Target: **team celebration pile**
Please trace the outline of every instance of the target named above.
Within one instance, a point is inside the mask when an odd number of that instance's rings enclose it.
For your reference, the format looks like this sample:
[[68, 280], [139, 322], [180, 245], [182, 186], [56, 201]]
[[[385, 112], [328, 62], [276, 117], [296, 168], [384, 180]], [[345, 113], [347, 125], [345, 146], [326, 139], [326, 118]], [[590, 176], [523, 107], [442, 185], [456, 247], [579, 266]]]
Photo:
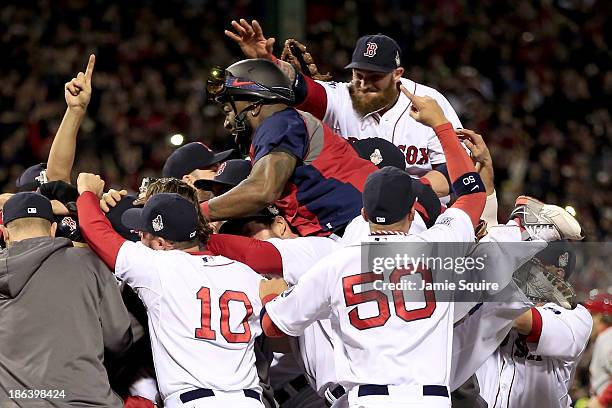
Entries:
[[[317, 45], [268, 36], [245, 1], [237, 19], [220, 5], [197, 24], [214, 42], [205, 46], [190, 44], [198, 4], [132, 7], [68, 4], [65, 10], [40, 3], [32, 9], [3, 6], [0, 19], [6, 25], [3, 97], [0, 192], [0, 407], [248, 408], [382, 407], [599, 408], [612, 406], [612, 286], [609, 269], [609, 192], [610, 118], [606, 107], [585, 106], [590, 88], [584, 78], [567, 68], [560, 92], [552, 89], [550, 68], [529, 70], [520, 107], [509, 98], [489, 103], [501, 83], [513, 92], [521, 86], [508, 59], [496, 74], [488, 60], [480, 70], [461, 68], [463, 78], [432, 83], [412, 63], [401, 29], [388, 23], [406, 15], [400, 8], [389, 21], [373, 12], [376, 30], [324, 29], [323, 16], [350, 14], [358, 4], [346, 1], [337, 11], [318, 1], [306, 7], [318, 22]], [[564, 4], [535, 8], [526, 3], [507, 13], [519, 21], [553, 16], [559, 36], [565, 23], [581, 35], [588, 31], [597, 50], [606, 49], [602, 19], [594, 16], [584, 33], [572, 23], [584, 14]], [[55, 50], [25, 57], [18, 52], [44, 43], [45, 26], [33, 24], [37, 13], [48, 22]], [[579, 141], [570, 160], [554, 116], [566, 116], [568, 136]], [[465, 4], [451, 1], [430, 14], [449, 24]], [[494, 58], [481, 31], [465, 42], [482, 58]], [[592, 80], [610, 63], [600, 52], [584, 70]], [[62, 75], [72, 63], [44, 65], [66, 54], [83, 60], [71, 77]], [[423, 25], [416, 8], [411, 22], [414, 36], [437, 42], [419, 30], [441, 30]], [[521, 37], [528, 45], [540, 34], [534, 26]], [[598, 155], [599, 170], [589, 173], [589, 154]], [[542, 132], [525, 149], [526, 129]], [[426, 55], [427, 44], [415, 42], [415, 55]], [[537, 60], [527, 46], [521, 60]], [[72, 46], [75, 32], [80, 36], [85, 47]], [[486, 5], [473, 12], [486, 21]], [[610, 95], [609, 72], [606, 85], [596, 91]], [[234, 58], [225, 50], [233, 47], [243, 55]], [[55, 88], [59, 100], [48, 102]], [[561, 188], [562, 177], [574, 179]], [[171, 129], [169, 140], [158, 135]]]

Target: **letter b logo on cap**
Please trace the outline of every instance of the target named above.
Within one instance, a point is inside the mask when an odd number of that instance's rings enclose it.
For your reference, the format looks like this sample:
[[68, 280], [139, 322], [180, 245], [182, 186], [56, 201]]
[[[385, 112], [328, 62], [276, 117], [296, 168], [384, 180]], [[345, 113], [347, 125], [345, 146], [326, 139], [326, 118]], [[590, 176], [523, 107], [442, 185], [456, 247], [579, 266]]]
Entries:
[[376, 55], [376, 51], [378, 47], [378, 46], [376, 43], [372, 42], [368, 42], [366, 45], [366, 50], [363, 55], [370, 58], [375, 56]]

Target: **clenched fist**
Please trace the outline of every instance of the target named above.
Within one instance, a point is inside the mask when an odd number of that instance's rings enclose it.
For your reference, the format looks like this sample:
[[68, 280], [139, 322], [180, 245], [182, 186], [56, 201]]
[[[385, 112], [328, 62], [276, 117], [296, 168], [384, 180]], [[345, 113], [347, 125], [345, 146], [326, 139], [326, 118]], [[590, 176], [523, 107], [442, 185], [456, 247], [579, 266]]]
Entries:
[[77, 179], [77, 188], [80, 195], [87, 191], [93, 192], [98, 198], [101, 198], [105, 183], [99, 175], [95, 175], [90, 173], [80, 173]]

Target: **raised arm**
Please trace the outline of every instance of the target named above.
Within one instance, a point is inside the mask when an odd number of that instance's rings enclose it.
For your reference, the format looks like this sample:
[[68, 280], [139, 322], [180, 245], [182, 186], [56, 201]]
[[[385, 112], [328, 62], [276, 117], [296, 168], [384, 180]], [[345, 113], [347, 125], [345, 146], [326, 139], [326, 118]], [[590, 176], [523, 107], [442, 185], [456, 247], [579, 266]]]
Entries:
[[79, 72], [75, 78], [65, 84], [65, 98], [67, 105], [67, 109], [53, 141], [50, 151], [47, 163], [47, 177], [49, 181], [62, 180], [70, 183], [70, 178], [75, 156], [77, 134], [91, 98], [92, 88], [91, 84], [95, 61], [95, 55], [91, 54], [89, 58], [85, 73]]
[[248, 216], [275, 202], [281, 195], [296, 166], [297, 160], [293, 155], [282, 151], [272, 151], [256, 162], [248, 178], [226, 193], [201, 204], [202, 212], [212, 221], [216, 221]]
[[400, 90], [412, 101], [409, 114], [417, 121], [432, 128], [440, 141], [447, 163], [448, 172], [454, 191], [459, 197], [452, 207], [460, 209], [468, 215], [474, 227], [477, 225], [485, 205], [486, 197], [484, 186], [471, 160], [462, 146], [451, 124], [435, 99], [427, 96], [422, 97], [414, 95], [401, 85]]
[[114, 272], [120, 248], [127, 241], [113, 229], [111, 223], [104, 215], [100, 207], [100, 199], [104, 186], [104, 182], [99, 176], [87, 173], [81, 173], [77, 180], [77, 186], [80, 196], [77, 201], [77, 206], [80, 229], [84, 237], [91, 248], [104, 262]]

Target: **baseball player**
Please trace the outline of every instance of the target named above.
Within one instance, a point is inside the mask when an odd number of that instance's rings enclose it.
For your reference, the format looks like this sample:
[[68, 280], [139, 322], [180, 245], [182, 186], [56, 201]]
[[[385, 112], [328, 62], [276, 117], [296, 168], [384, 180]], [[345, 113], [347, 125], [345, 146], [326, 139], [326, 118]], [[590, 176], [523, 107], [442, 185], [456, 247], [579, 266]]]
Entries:
[[259, 297], [278, 292], [274, 285], [285, 286], [284, 282], [266, 281], [246, 266], [223, 257], [215, 257], [200, 251], [200, 242], [205, 242], [207, 237], [199, 221], [197, 209], [193, 203], [177, 194], [159, 193], [148, 200], [143, 209], [133, 208], [124, 213], [122, 220], [125, 225], [141, 233], [141, 243], [126, 241], [113, 230], [100, 208], [99, 198], [105, 183], [97, 176], [81, 173], [77, 182], [80, 195], [77, 203], [82, 230], [91, 247], [112, 270], [119, 279], [123, 280], [135, 290], [147, 308], [148, 322], [158, 383], [165, 407], [262, 407], [260, 386], [255, 366], [254, 339], [261, 331], [258, 315], [263, 304]]
[[[400, 406], [423, 407], [450, 407], [448, 386], [450, 366], [450, 346], [452, 339], [453, 304], [449, 302], [436, 302], [434, 293], [425, 293], [425, 307], [413, 309], [414, 304], [398, 300], [402, 293], [394, 292], [393, 300], [377, 290], [357, 290], [361, 285], [381, 279], [398, 282], [409, 270], [395, 269], [389, 278], [372, 272], [360, 274], [361, 246], [350, 246], [321, 261], [301, 278], [297, 285], [268, 305], [262, 319], [262, 324], [267, 335], [300, 335], [307, 326], [318, 319], [331, 318], [337, 376], [340, 384], [346, 389], [350, 407], [377, 407]], [[433, 98], [410, 95], [412, 103], [411, 116], [434, 129], [440, 140], [448, 161], [449, 172], [459, 199], [437, 221], [433, 227], [420, 234], [407, 235], [413, 215], [414, 194], [411, 189], [411, 176], [399, 169], [387, 167], [369, 176], [364, 189], [364, 214], [370, 221], [372, 234], [370, 240], [378, 242], [452, 242], [465, 244], [454, 248], [457, 253], [448, 255], [463, 256], [474, 239], [474, 227], [477, 223], [485, 202], [484, 186], [440, 107]]]
[[230, 191], [203, 204], [203, 212], [213, 221], [237, 218], [250, 215], [273, 203], [280, 209], [287, 220], [302, 236], [340, 234], [348, 223], [358, 215], [361, 208], [361, 192], [367, 175], [376, 170], [376, 165], [359, 157], [348, 142], [332, 132], [330, 128], [310, 114], [288, 107], [295, 101], [290, 82], [277, 66], [267, 60], [256, 59], [237, 62], [225, 70], [210, 76], [207, 86], [209, 96], [222, 103], [226, 118], [226, 124], [236, 132], [243, 132], [247, 122], [254, 131], [250, 152], [253, 168], [248, 178]]
[[351, 83], [316, 81], [297, 71], [287, 62], [276, 59], [272, 53], [274, 38], [265, 38], [258, 22], [254, 20], [251, 24], [242, 18], [239, 22], [232, 21], [233, 32], [226, 30], [225, 34], [237, 43], [248, 58], [265, 58], [279, 65], [292, 82], [296, 97], [294, 104], [297, 108], [311, 113], [329, 126], [337, 133], [346, 138], [353, 137], [359, 139], [374, 137], [384, 138], [399, 147], [405, 156], [407, 170], [411, 175], [420, 176], [446, 161], [440, 144], [432, 129], [413, 119], [409, 114], [411, 99], [400, 92], [400, 84], [416, 96], [429, 96], [436, 100], [454, 128], [462, 128], [456, 113], [445, 97], [436, 90], [402, 77], [404, 70], [401, 66], [401, 50], [397, 43], [389, 37], [381, 34], [364, 36], [358, 39], [350, 63], [346, 68], [353, 70]]
[[593, 396], [589, 404], [589, 408], [606, 408], [612, 406], [612, 294], [603, 292], [595, 295], [586, 300], [584, 304], [593, 316], [595, 343], [593, 347], [593, 355], [589, 369], [591, 389]]

